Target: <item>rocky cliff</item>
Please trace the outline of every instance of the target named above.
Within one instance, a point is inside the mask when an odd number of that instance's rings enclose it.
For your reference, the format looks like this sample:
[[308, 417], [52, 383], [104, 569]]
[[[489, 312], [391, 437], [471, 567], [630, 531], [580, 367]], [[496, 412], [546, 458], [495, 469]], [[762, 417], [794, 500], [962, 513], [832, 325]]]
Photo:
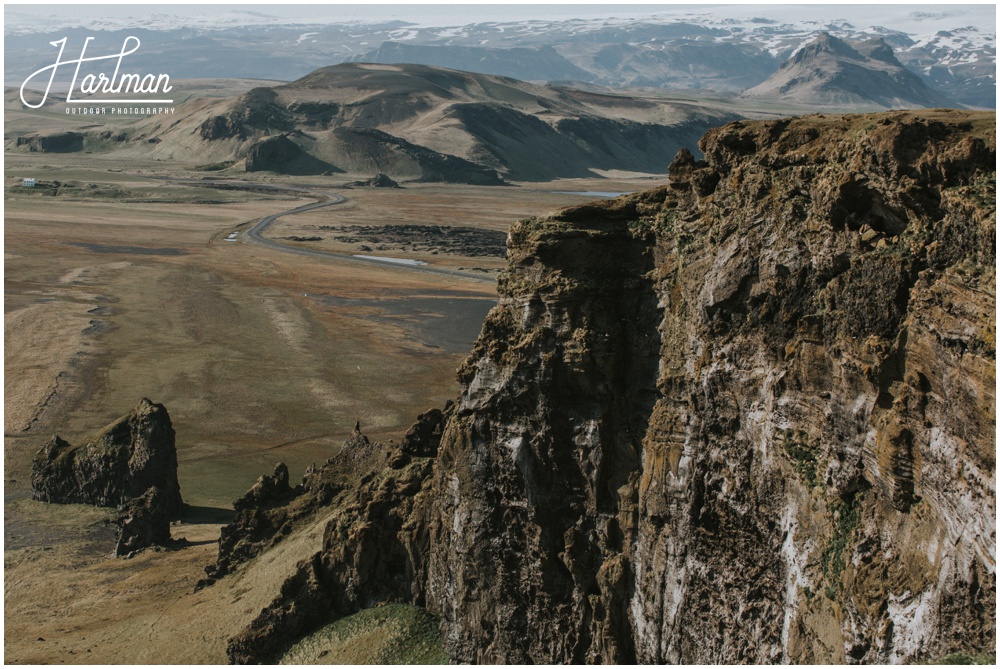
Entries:
[[706, 164], [683, 152], [674, 160], [670, 186], [627, 199], [565, 211], [549, 219], [523, 222], [510, 230], [509, 270], [500, 282], [502, 299], [460, 375], [466, 390], [443, 439], [435, 475], [438, 542], [431, 552], [428, 598], [442, 617], [452, 656], [462, 661], [889, 662], [995, 643], [995, 117], [940, 114], [818, 117], [728, 126], [709, 132], [701, 142]]
[[29, 151], [36, 152], [62, 153], [83, 151], [85, 135], [75, 132], [60, 132], [46, 135], [37, 135], [18, 137], [15, 143], [18, 146], [27, 145]]
[[165, 407], [143, 398], [135, 409], [88, 439], [84, 445], [74, 446], [57, 436], [39, 450], [33, 461], [31, 482], [34, 499], [45, 502], [90, 504], [99, 506], [120, 507], [154, 487], [158, 488], [156, 506], [172, 517], [177, 517], [183, 511], [177, 474], [177, 461], [174, 430]]
[[341, 490], [322, 545], [229, 650], [233, 661], [267, 660], [284, 643], [331, 617], [383, 601], [416, 602], [439, 616], [449, 656], [459, 662], [885, 663], [937, 657], [952, 651], [995, 649], [995, 115], [943, 112], [814, 117], [725, 125], [702, 138], [703, 163], [681, 150], [671, 166], [671, 182], [662, 188], [514, 224], [508, 242], [509, 269], [499, 279], [500, 300], [460, 373], [462, 396], [443, 414], [422, 421], [356, 484]]
[[258, 141], [248, 149], [245, 160], [245, 171], [250, 172], [266, 170], [282, 171], [288, 163], [301, 155], [301, 149], [285, 135], [278, 135]]

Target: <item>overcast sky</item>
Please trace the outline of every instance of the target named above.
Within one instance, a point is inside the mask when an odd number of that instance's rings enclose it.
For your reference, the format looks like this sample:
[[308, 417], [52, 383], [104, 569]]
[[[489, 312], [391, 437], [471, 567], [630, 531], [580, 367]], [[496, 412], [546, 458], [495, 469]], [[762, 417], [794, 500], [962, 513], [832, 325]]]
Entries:
[[93, 20], [133, 18], [137, 28], [152, 18], [177, 17], [182, 24], [186, 18], [201, 26], [210, 25], [214, 18], [228, 25], [269, 21], [277, 23], [328, 23], [356, 21], [402, 20], [422, 25], [450, 26], [489, 21], [511, 21], [614, 17], [622, 18], [654, 15], [681, 18], [692, 13], [728, 16], [760, 16], [782, 21], [845, 19], [859, 26], [880, 25], [909, 32], [942, 29], [959, 25], [976, 25], [981, 29], [996, 28], [996, 4], [964, 5], [914, 2], [869, 5], [821, 4], [797, 4], [774, 5], [750, 3], [728, 4], [618, 4], [614, 3], [514, 4], [501, 5], [474, 3], [435, 5], [407, 4], [275, 4], [242, 2], [229, 4], [159, 4], [125, 3], [111, 5], [77, 4], [35, 4], [5, 4], [5, 18], [9, 29], [27, 24], [47, 29], [76, 25], [86, 26]]

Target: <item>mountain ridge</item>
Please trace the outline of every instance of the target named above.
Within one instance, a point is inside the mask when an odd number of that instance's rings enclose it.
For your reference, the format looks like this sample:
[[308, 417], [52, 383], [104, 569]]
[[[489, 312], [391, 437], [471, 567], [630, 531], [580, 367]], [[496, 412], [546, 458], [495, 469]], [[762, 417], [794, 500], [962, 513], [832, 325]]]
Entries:
[[[99, 39], [119, 44], [130, 30], [143, 30], [143, 49], [132, 57], [135, 64], [158, 72], [163, 63], [170, 63], [172, 78], [243, 77], [291, 80], [324, 65], [359, 58], [390, 42], [437, 49], [482, 48], [456, 69], [480, 71], [480, 57], [506, 49], [550, 46], [563, 58], [590, 75], [571, 78], [606, 86], [640, 85], [676, 89], [740, 91], [765, 81], [787, 57], [825, 31], [852, 42], [881, 37], [894, 48], [900, 61], [930, 86], [965, 105], [993, 108], [996, 102], [995, 15], [983, 20], [986, 10], [953, 9], [948, 13], [915, 12], [892, 18], [866, 8], [862, 17], [850, 17], [851, 12], [829, 13], [822, 19], [800, 16], [802, 8], [752, 12], [719, 6], [705, 11], [681, 11], [637, 18], [486, 22], [446, 26], [387, 21], [351, 24], [296, 22], [281, 17], [259, 18], [269, 29], [229, 23], [214, 26], [203, 21], [151, 17], [141, 28], [126, 28], [130, 19], [111, 17], [88, 28], [70, 28], [57, 33], [36, 28], [10, 31], [16, 23], [8, 24], [5, 79], [16, 87], [27, 75], [52, 59], [49, 42], [68, 35], [74, 45], [97, 29]], [[522, 79], [566, 81], [562, 72], [500, 71]]]
[[[506, 180], [548, 180], [564, 177], [598, 176], [604, 171], [663, 174], [662, 150], [694, 144], [707, 128], [737, 117], [731, 112], [691, 103], [582, 92], [432, 66], [344, 63], [316, 70], [286, 85], [256, 88], [242, 95], [221, 99], [201, 98], [182, 103], [172, 115], [142, 120], [108, 142], [101, 131], [94, 131], [74, 148], [92, 150], [103, 140], [102, 150], [125, 151], [161, 159], [189, 161], [195, 154], [203, 163], [236, 163], [248, 171], [266, 170], [297, 174], [385, 174], [395, 180], [442, 181], [496, 185]], [[22, 136], [19, 146], [42, 146], [42, 141]]]
[[823, 33], [812, 42], [800, 49], [781, 65], [777, 72], [760, 84], [744, 92], [745, 97], [759, 97], [820, 106], [843, 107], [847, 106], [893, 108], [936, 107], [954, 107], [955, 103], [928, 87], [898, 61], [891, 47], [881, 38], [850, 44], [827, 33]]

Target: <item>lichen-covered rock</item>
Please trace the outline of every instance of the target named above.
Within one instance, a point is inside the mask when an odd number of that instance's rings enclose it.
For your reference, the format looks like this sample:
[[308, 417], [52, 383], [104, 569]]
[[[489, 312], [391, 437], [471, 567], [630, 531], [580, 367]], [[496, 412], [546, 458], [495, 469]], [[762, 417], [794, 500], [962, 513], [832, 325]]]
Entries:
[[457, 410], [445, 428], [435, 470], [427, 603], [440, 616], [450, 655], [461, 662], [883, 663], [939, 656], [954, 650], [991, 650], [995, 642], [995, 115], [931, 112], [804, 118], [729, 125], [709, 132], [700, 144], [707, 161], [680, 154], [667, 187], [514, 225], [509, 236], [510, 269], [499, 280], [501, 298], [460, 375], [465, 387]]
[[444, 409], [432, 409], [418, 416], [416, 421], [409, 429], [401, 442], [400, 449], [404, 454], [425, 457], [435, 457], [437, 453], [446, 420], [454, 410], [454, 402], [448, 401]]
[[177, 474], [177, 460], [174, 431], [166, 408], [144, 398], [131, 412], [103, 429], [80, 446], [73, 446], [57, 436], [39, 450], [33, 460], [31, 480], [34, 499], [47, 502], [87, 504], [117, 508], [156, 485], [163, 497], [163, 506], [171, 517], [178, 517], [183, 509]]
[[157, 487], [153, 486], [140, 496], [129, 501], [120, 508], [116, 521], [118, 528], [114, 557], [123, 557], [141, 549], [156, 545], [162, 546], [170, 543], [170, 515], [164, 503], [164, 496]]

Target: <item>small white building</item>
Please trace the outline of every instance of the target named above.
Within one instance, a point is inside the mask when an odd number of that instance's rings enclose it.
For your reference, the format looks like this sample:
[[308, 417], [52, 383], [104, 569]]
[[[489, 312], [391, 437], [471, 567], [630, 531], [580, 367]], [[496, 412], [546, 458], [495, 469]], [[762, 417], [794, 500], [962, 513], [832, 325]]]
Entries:
[[36, 178], [23, 178], [23, 187], [32, 188], [36, 186]]

